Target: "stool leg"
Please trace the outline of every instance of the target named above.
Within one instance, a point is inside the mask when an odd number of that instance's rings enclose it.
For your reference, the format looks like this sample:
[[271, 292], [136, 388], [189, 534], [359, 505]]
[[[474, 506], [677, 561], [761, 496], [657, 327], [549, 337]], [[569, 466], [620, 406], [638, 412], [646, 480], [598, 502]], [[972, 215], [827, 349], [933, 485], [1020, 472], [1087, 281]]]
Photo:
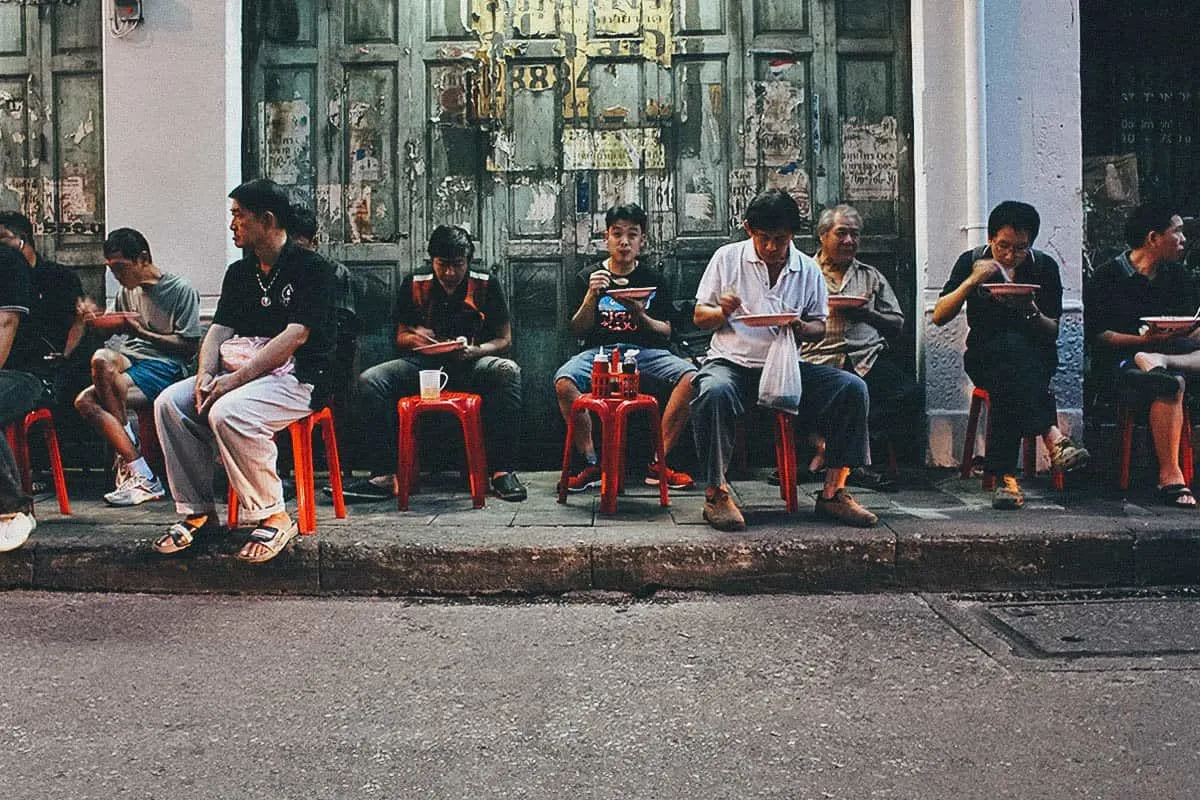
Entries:
[[232, 530], [238, 528], [239, 512], [239, 499], [231, 483], [228, 490], [227, 499], [228, 510], [227, 517], [227, 527]]
[[601, 462], [602, 466], [601, 495], [600, 509], [602, 513], [609, 514], [615, 513], [619, 480], [617, 473], [620, 465], [619, 452], [622, 445], [621, 438], [623, 433], [620, 416], [604, 414], [600, 416], [603, 429]]
[[43, 434], [51, 465], [55, 490], [61, 513], [65, 515], [70, 515], [70, 506], [67, 491], [64, 471], [55, 427], [52, 420], [48, 417], [41, 420], [43, 427]]
[[563, 452], [562, 469], [558, 489], [557, 503], [565, 505], [568, 493], [568, 484], [571, 452], [575, 425], [574, 420], [575, 414], [573, 408], [572, 413], [568, 415], [566, 434]]
[[[796, 486], [797, 472], [796, 454], [794, 438], [794, 427], [791, 415], [781, 412], [776, 412], [777, 464], [781, 479], [781, 488], [786, 509], [790, 513], [795, 511], [798, 507], [798, 491]], [[782, 479], [787, 476], [786, 482]]]
[[1130, 482], [1130, 467], [1133, 425], [1133, 411], [1128, 408], [1122, 408], [1119, 415], [1119, 426], [1118, 435], [1120, 443], [1120, 461], [1118, 467], [1118, 485], [1120, 489], [1127, 490]]
[[1181, 468], [1186, 486], [1190, 486], [1194, 476], [1194, 460], [1192, 440], [1192, 428], [1189, 410], [1185, 402], [1183, 409], [1183, 416], [1180, 440], [1180, 456]]
[[[661, 425], [661, 417], [656, 405], [647, 409], [650, 419], [651, 433], [654, 438], [656, 457], [658, 462], [665, 471], [667, 463]], [[664, 475], [660, 475], [659, 486], [660, 506], [665, 507], [669, 506], [668, 481]]]
[[297, 499], [297, 523], [301, 535], [309, 535], [315, 531], [314, 484], [312, 473], [311, 423], [310, 418], [288, 425], [293, 450], [295, 479]]
[[329, 409], [325, 409], [316, 424], [321, 428], [327, 463], [330, 473], [330, 481], [336, 518], [343, 519], [347, 516], [343, 490], [343, 484], [333, 416]]
[[982, 405], [982, 399], [977, 395], [973, 394], [971, 400], [961, 463], [960, 468], [960, 478], [965, 479], [970, 478], [972, 470], [980, 410]]
[[16, 422], [11, 429], [10, 444], [19, 469], [22, 486], [26, 494], [32, 494], [32, 475], [30, 453], [27, 432], [22, 422]]
[[481, 416], [478, 405], [473, 404], [459, 416], [462, 429], [473, 508], [484, 508], [488, 482]]
[[409, 506], [409, 495], [411, 487], [415, 456], [415, 443], [413, 439], [415, 432], [415, 414], [408, 412], [400, 413], [398, 429], [399, 429], [398, 446], [397, 492], [398, 510], [407, 511]]

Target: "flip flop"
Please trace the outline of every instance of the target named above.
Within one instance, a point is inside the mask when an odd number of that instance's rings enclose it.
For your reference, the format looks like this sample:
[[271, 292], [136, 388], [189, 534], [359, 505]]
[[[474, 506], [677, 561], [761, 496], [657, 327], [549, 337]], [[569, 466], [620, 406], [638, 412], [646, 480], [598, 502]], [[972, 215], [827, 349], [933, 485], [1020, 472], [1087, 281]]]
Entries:
[[1159, 497], [1165, 505], [1177, 508], [1196, 509], [1197, 505], [1193, 503], [1180, 502], [1184, 498], [1194, 498], [1193, 494], [1186, 484], [1170, 484], [1158, 488]]
[[248, 543], [257, 542], [266, 546], [266, 552], [256, 556], [243, 555], [241, 550], [235, 557], [248, 563], [264, 563], [272, 559], [279, 554], [282, 550], [299, 532], [296, 521], [290, 521], [288, 527], [278, 528], [261, 524], [252, 531]]

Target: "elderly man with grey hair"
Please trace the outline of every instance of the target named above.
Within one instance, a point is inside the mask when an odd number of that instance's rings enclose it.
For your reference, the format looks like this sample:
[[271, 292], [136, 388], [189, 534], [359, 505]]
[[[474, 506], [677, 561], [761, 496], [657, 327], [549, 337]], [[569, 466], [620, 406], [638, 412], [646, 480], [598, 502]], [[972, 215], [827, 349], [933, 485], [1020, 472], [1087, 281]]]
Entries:
[[[873, 460], [878, 462], [883, 453], [881, 446], [909, 426], [919, 408], [917, 387], [913, 376], [893, 354], [888, 341], [903, 330], [904, 317], [893, 289], [878, 269], [857, 259], [863, 226], [862, 216], [853, 206], [842, 204], [822, 210], [816, 229], [820, 247], [815, 257], [823, 273], [829, 297], [829, 314], [824, 337], [820, 341], [802, 343], [801, 348], [804, 361], [837, 367], [855, 373], [867, 383], [870, 401], [868, 422]], [[896, 487], [884, 474], [859, 466], [852, 471], [847, 484], [884, 491], [894, 491]], [[819, 442], [811, 469], [819, 467], [822, 446]]]

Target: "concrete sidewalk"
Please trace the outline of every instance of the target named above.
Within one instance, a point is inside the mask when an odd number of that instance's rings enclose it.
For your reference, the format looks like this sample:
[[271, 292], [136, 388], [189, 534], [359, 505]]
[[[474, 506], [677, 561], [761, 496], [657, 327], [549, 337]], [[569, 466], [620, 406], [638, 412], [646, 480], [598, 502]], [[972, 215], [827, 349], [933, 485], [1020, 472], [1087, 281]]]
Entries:
[[657, 490], [631, 482], [614, 516], [599, 515], [595, 493], [572, 495], [565, 506], [555, 503], [556, 472], [521, 473], [531, 493], [526, 503], [508, 504], [489, 496], [485, 509], [473, 510], [465, 487], [456, 474], [427, 475], [404, 514], [391, 501], [351, 505], [347, 520], [335, 520], [329, 499], [320, 498], [317, 536], [303, 537], [267, 565], [246, 565], [232, 556], [245, 540], [246, 531], [200, 538], [190, 550], [169, 558], [156, 554], [149, 544], [176, 519], [171, 502], [154, 502], [132, 509], [109, 508], [98, 499], [107, 488], [98, 473], [68, 475], [73, 515], [61, 516], [51, 494], [37, 498], [38, 527], [24, 548], [0, 556], [0, 588], [135, 592], [432, 595], [532, 595], [595, 591], [646, 594], [662, 588], [723, 592], [970, 591], [1189, 584], [1200, 582], [1200, 513], [1157, 506], [1151, 493], [1124, 498], [1104, 495], [1091, 476], [1081, 476], [1059, 494], [1043, 478], [1023, 482], [1028, 501], [1023, 511], [994, 511], [978, 480], [963, 481], [949, 470], [911, 470], [901, 474], [899, 494], [853, 493], [882, 518], [879, 527], [862, 531], [814, 519], [811, 493], [818, 485], [802, 485], [801, 510], [789, 516], [761, 470], [733, 484], [750, 525], [746, 533], [720, 534], [702, 521], [702, 491], [673, 492], [669, 509], [658, 506]]

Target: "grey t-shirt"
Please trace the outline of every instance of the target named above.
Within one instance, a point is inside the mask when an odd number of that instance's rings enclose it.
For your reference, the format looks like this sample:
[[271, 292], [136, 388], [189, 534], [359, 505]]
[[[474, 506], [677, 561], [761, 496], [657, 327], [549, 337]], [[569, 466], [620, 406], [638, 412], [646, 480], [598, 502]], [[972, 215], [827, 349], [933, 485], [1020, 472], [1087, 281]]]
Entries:
[[[164, 272], [157, 284], [136, 287], [132, 289], [121, 288], [116, 295], [114, 310], [136, 312], [140, 315], [143, 326], [156, 333], [198, 339], [201, 334], [199, 315], [199, 294], [185, 277]], [[185, 365], [188, 361], [176, 354], [164, 353], [149, 341], [133, 336], [127, 336], [120, 346], [120, 352], [132, 361], [151, 359], [177, 362]]]

